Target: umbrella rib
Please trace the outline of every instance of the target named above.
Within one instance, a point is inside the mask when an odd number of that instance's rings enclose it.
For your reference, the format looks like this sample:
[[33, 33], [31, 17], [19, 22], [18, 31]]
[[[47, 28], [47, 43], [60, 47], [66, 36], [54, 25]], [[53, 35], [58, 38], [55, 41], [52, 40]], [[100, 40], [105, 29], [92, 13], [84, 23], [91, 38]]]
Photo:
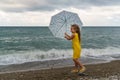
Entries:
[[72, 15], [67, 18], [69, 20], [73, 15]]
[[59, 30], [63, 27], [65, 23], [56, 31], [55, 36], [57, 34]]
[[[60, 28], [59, 27], [55, 34], [56, 36], [58, 32], [63, 26], [64, 26], [65, 22], [64, 23]], [[66, 19], [64, 17], [66, 17], [64, 12], [64, 16], [63, 18], [65, 19], [59, 18], [64, 21]], [[62, 23], [62, 22], [61, 21], [61, 23]]]
[[[49, 24], [52, 25], [56, 24], [56, 22], [59, 23], [64, 23], [58, 20], [56, 21], [52, 21], [54, 22]], [[61, 20], [63, 20], [62, 18]]]
[[[75, 18], [71, 18], [73, 19], [72, 22], [76, 20]], [[72, 16], [71, 15], [71, 17], [72, 17]]]
[[[57, 35], [58, 31], [63, 27], [65, 23], [56, 31], [55, 35]], [[64, 16], [66, 20], [66, 18], [65, 13]], [[71, 18], [73, 16], [71, 15], [69, 18]], [[64, 20], [64, 19], [60, 19], [63, 20]]]

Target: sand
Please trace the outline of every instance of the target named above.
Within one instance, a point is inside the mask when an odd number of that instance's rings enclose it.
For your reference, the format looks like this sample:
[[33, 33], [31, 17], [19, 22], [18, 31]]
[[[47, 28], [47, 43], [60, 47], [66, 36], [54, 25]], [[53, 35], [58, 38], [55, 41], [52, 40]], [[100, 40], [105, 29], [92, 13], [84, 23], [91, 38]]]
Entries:
[[9, 72], [0, 73], [0, 80], [120, 80], [120, 62], [118, 59], [117, 61], [113, 61], [108, 63], [104, 63], [96, 64], [85, 65], [87, 69], [84, 73], [88, 75], [78, 75], [78, 73], [73, 73], [69, 72], [71, 71], [72, 68], [73, 70], [73, 65], [71, 68], [71, 66], [59, 68], [41, 69], [37, 70], [22, 71], [12, 72], [7, 73]]

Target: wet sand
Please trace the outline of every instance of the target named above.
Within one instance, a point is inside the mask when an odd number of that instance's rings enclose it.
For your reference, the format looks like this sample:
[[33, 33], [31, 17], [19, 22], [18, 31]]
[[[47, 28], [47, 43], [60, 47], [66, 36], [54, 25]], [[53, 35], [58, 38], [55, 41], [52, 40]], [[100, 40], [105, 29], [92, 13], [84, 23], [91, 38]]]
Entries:
[[22, 71], [12, 72], [6, 73], [8, 72], [2, 73], [0, 73], [0, 80], [120, 80], [120, 60], [116, 60], [118, 61], [114, 61], [107, 63], [95, 64], [85, 65], [87, 69], [84, 73], [88, 75], [78, 75], [77, 73], [73, 73], [69, 72], [71, 71], [72, 68], [73, 70], [73, 66], [71, 67], [72, 66], [68, 67], [58, 68], [42, 69], [36, 70]]

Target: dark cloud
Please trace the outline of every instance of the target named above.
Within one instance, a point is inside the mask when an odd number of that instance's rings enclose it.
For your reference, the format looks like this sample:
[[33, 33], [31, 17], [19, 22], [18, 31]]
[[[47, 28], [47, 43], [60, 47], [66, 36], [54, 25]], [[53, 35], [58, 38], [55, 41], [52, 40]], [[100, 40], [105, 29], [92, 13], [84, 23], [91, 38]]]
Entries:
[[[61, 9], [71, 7], [79, 8], [80, 9], [89, 8], [95, 6], [109, 6], [120, 5], [120, 0], [9, 0], [11, 1], [7, 0], [1, 0], [0, 3], [1, 4], [5, 4], [9, 6], [9, 5], [13, 5], [16, 4], [14, 7], [7, 7], [3, 5], [4, 6], [0, 7], [1, 10], [6, 11], [13, 12], [17, 12], [32, 11], [51, 11], [57, 9]], [[17, 7], [16, 7], [17, 3], [19, 5], [23, 5], [25, 6]]]

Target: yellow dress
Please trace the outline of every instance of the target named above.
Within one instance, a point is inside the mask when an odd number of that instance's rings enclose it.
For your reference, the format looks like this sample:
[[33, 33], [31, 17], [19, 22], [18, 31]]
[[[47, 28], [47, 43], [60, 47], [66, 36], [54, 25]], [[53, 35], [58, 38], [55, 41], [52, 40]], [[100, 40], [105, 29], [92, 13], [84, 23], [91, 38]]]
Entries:
[[73, 59], [75, 59], [80, 58], [81, 50], [81, 42], [79, 40], [78, 33], [74, 33], [75, 36], [74, 37], [72, 40], [73, 53]]

